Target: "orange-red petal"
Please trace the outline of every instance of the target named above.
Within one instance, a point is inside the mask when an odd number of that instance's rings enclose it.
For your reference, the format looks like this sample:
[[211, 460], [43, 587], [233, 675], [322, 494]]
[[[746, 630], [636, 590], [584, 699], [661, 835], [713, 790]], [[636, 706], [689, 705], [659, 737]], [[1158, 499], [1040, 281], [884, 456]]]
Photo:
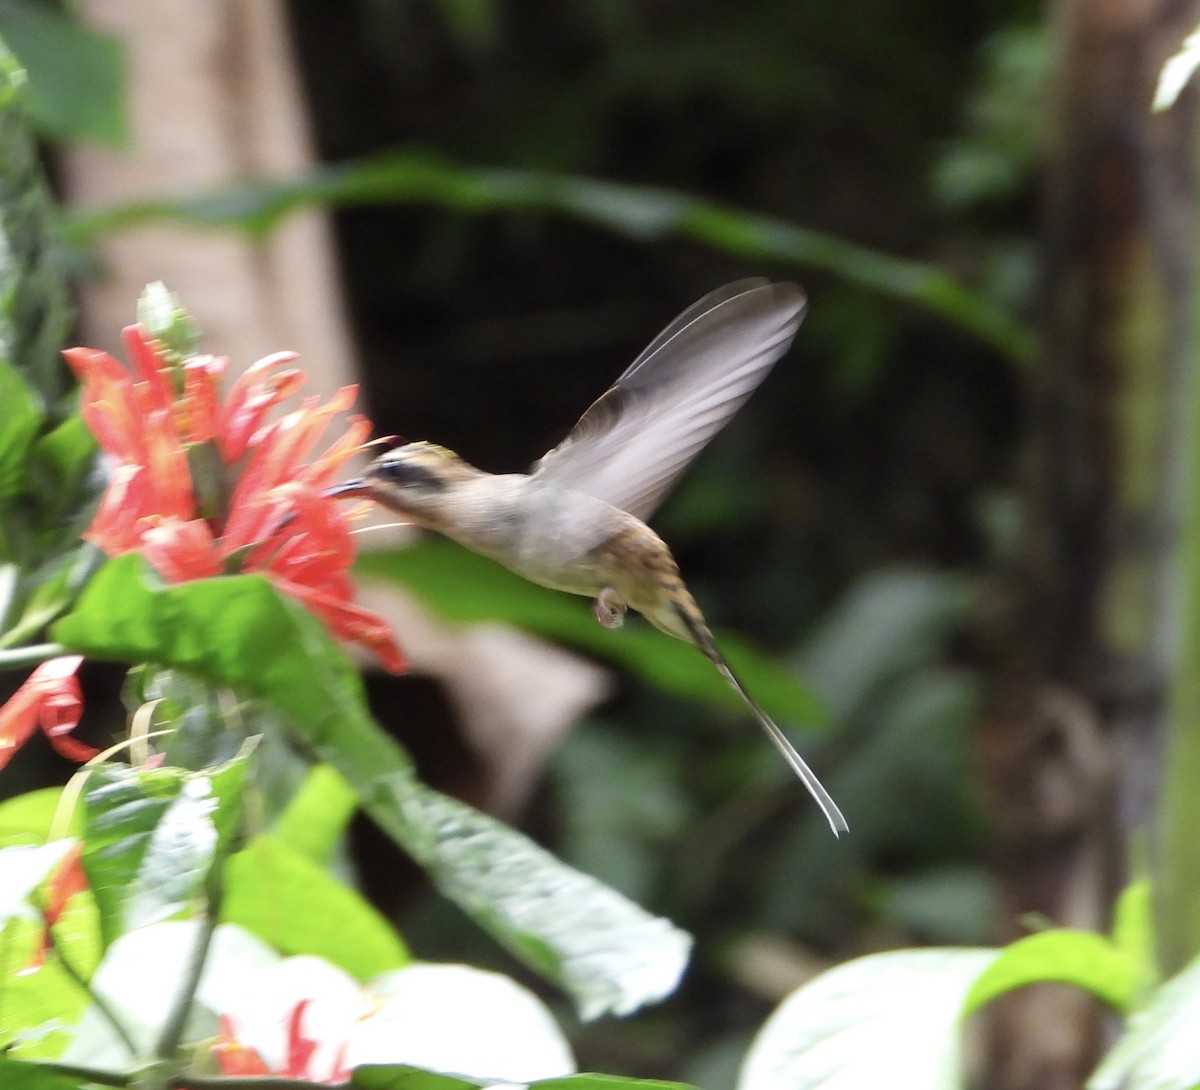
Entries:
[[117, 360], [107, 353], [87, 348], [64, 349], [63, 355], [82, 384], [81, 415], [103, 451], [122, 461], [140, 462], [144, 451], [141, 428], [142, 414], [129, 374]]
[[299, 390], [305, 382], [305, 375], [297, 369], [276, 370], [284, 364], [297, 359], [297, 353], [281, 352], [260, 359], [243, 373], [235, 382], [221, 411], [218, 438], [224, 460], [229, 464], [239, 460], [245, 453], [269, 410]]
[[73, 759], [88, 760], [98, 751], [65, 736], [77, 726], [82, 710], [82, 695], [76, 673], [82, 661], [82, 655], [58, 656], [39, 665], [0, 710], [0, 770], [4, 767], [15, 753], [40, 725], [56, 750]]
[[312, 587], [293, 583], [273, 573], [268, 573], [268, 577], [283, 592], [302, 602], [324, 622], [334, 634], [343, 639], [360, 644], [372, 652], [389, 672], [396, 674], [403, 673], [407, 668], [407, 663], [387, 622], [380, 616], [372, 611], [340, 597]]
[[219, 1040], [213, 1047], [214, 1056], [221, 1073], [226, 1076], [258, 1076], [269, 1075], [273, 1073], [261, 1056], [256, 1050], [242, 1045], [236, 1038], [235, 1027], [231, 1019], [224, 1015], [220, 1015], [219, 1020], [221, 1035]]
[[223, 573], [222, 560], [208, 523], [201, 519], [182, 520], [172, 518], [159, 521], [145, 529], [138, 550], [169, 584], [216, 576]]
[[82, 865], [82, 842], [76, 842], [63, 856], [52, 872], [44, 887], [42, 915], [43, 919], [43, 930], [41, 942], [25, 972], [33, 971], [43, 965], [52, 946], [51, 928], [57, 923], [72, 897], [88, 888], [87, 877]]
[[304, 1036], [301, 1029], [304, 1013], [312, 1000], [307, 998], [296, 1003], [289, 1016], [288, 1023], [287, 1050], [283, 1074], [295, 1078], [312, 1077], [309, 1067], [317, 1047], [317, 1042]]
[[192, 358], [185, 362], [183, 395], [176, 408], [178, 430], [185, 443], [193, 444], [215, 440], [220, 428], [220, 384], [229, 363], [225, 358], [206, 355]]
[[142, 410], [148, 412], [164, 410], [171, 411], [176, 400], [168, 365], [160, 353], [157, 343], [143, 326], [136, 324], [125, 327], [122, 332], [122, 340], [133, 368]]

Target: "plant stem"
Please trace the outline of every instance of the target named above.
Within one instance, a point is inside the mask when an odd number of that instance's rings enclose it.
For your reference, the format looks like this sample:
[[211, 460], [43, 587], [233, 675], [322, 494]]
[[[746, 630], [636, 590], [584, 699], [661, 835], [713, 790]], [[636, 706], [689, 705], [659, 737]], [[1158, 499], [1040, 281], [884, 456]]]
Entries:
[[349, 1081], [331, 1084], [279, 1076], [254, 1076], [232, 1077], [186, 1074], [172, 1077], [166, 1085], [173, 1090], [336, 1090], [348, 1088], [352, 1085]]
[[[109, 1025], [133, 1058], [139, 1057], [139, 1050], [130, 1034], [106, 999], [96, 992], [69, 959], [55, 940], [52, 928], [43, 916], [46, 933], [51, 948], [67, 976], [89, 997], [99, 1013]], [[107, 1085], [127, 1085], [118, 1083], [110, 1083]]]
[[171, 1058], [177, 1054], [198, 985], [206, 963], [212, 938], [218, 922], [222, 892], [222, 878], [223, 856], [219, 854], [213, 861], [207, 877], [205, 908], [194, 948], [187, 967], [187, 972], [158, 1040], [154, 1054], [160, 1058]]
[[56, 643], [43, 643], [7, 650], [0, 650], [0, 671], [23, 669], [40, 664], [55, 657], [68, 653], [68, 649]]
[[77, 1079], [82, 1083], [93, 1083], [104, 1086], [123, 1088], [132, 1086], [135, 1080], [135, 1075], [51, 1061], [35, 1061], [39, 1067], [49, 1072]]

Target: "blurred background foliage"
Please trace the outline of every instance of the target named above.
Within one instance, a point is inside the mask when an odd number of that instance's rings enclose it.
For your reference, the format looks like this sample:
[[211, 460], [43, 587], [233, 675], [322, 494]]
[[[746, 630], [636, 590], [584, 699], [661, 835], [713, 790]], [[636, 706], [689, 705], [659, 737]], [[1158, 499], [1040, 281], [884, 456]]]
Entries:
[[[807, 748], [852, 821], [853, 834], [836, 843], [737, 709], [705, 710], [626, 679], [616, 700], [567, 739], [528, 818], [557, 852], [698, 934], [697, 958], [679, 997], [629, 1023], [588, 1026], [579, 1039], [583, 1067], [683, 1078], [714, 1090], [730, 1084], [741, 1049], [774, 1002], [816, 965], [899, 942], [986, 942], [993, 926], [984, 829], [969, 774], [970, 731], [981, 693], [966, 635], [982, 572], [1011, 537], [1011, 482], [1019, 433], [1021, 353], [862, 284], [853, 262], [784, 261], [771, 249], [625, 231], [542, 211], [531, 205], [473, 218], [420, 203], [342, 209], [336, 223], [373, 412], [380, 428], [435, 439], [492, 471], [521, 470], [551, 444], [671, 314], [718, 283], [752, 274], [800, 279], [812, 304], [793, 353], [699, 463], [657, 521], [714, 625], [751, 634], [821, 698], [828, 720]], [[978, 310], [1002, 314], [1019, 330], [1034, 284], [1031, 214], [1046, 41], [1035, 5], [613, 3], [358, 3], [354, 20], [320, 2], [291, 5], [322, 157], [341, 164], [403, 144], [482, 170], [543, 172], [688, 194], [851, 243], [882, 260], [909, 261], [912, 285], [931, 272], [952, 276]], [[444, 933], [443, 913], [425, 911], [413, 947], [459, 957], [468, 935]], [[643, 191], [605, 193], [604, 214], [636, 224], [646, 211]]]
[[[714, 626], [751, 635], [808, 704], [806, 751], [851, 821], [852, 834], [836, 843], [783, 767], [734, 706], [688, 701], [625, 670], [617, 696], [566, 740], [523, 820], [552, 850], [698, 935], [696, 960], [679, 997], [630, 1021], [587, 1026], [577, 1034], [581, 1068], [685, 1079], [712, 1090], [730, 1086], [739, 1052], [776, 1000], [821, 965], [894, 944], [987, 942], [994, 923], [986, 834], [971, 773], [971, 733], [982, 695], [974, 648], [987, 572], [1010, 550], [1017, 522], [1013, 492], [1035, 270], [1032, 217], [1048, 44], [1040, 6], [1021, 0], [817, 4], [594, 0], [545, 5], [523, 0], [293, 0], [287, 7], [323, 168], [310, 177], [103, 211], [66, 209], [68, 235], [84, 254], [90, 238], [163, 214], [263, 231], [296, 200], [330, 204], [371, 415], [380, 431], [436, 440], [490, 471], [522, 470], [547, 448], [673, 314], [715, 286], [748, 274], [800, 280], [811, 309], [791, 354], [698, 464], [656, 521]], [[46, 139], [121, 140], [120, 46], [32, 0], [1, 0], [0, 31], [29, 69], [31, 107]], [[415, 893], [363, 836], [358, 870], [419, 956], [486, 963], [501, 956], [437, 900]], [[431, 732], [418, 681], [375, 683], [378, 705], [405, 738]], [[521, 616], [522, 605], [486, 607], [471, 593], [470, 558], [451, 555], [431, 587], [458, 591], [457, 616]], [[567, 600], [579, 620], [528, 626], [580, 646], [570, 627], [594, 632], [586, 604]]]

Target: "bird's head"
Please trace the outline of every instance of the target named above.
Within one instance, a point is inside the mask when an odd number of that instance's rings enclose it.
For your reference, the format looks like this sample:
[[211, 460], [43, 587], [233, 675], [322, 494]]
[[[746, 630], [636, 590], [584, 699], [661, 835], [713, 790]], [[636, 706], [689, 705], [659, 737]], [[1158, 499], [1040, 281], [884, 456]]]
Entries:
[[478, 475], [479, 471], [448, 449], [429, 442], [411, 442], [388, 451], [372, 461], [360, 477], [345, 482], [329, 490], [325, 495], [341, 498], [366, 498], [419, 522], [427, 521], [439, 511], [454, 485]]

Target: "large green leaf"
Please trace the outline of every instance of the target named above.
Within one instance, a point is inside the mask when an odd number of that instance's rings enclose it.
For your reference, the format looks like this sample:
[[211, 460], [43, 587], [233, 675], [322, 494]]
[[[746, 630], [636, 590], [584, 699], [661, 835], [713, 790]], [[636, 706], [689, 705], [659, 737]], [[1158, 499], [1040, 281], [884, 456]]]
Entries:
[[62, 643], [93, 657], [169, 665], [267, 702], [285, 717], [296, 739], [346, 778], [373, 819], [431, 873], [435, 883], [502, 943], [567, 990], [585, 1016], [628, 1012], [673, 990], [686, 963], [691, 939], [668, 922], [654, 917], [606, 887], [568, 867], [517, 832], [417, 783], [407, 754], [377, 726], [367, 711], [360, 678], [313, 617], [257, 576], [226, 577], [167, 587], [134, 555], [111, 560], [90, 583], [74, 612], [55, 625], [54, 635]]
[[317, 954], [362, 980], [408, 963], [408, 952], [394, 930], [380, 914], [356, 892], [338, 881], [327, 870], [271, 837], [260, 837], [226, 862], [221, 921], [236, 924], [257, 935], [282, 954]]
[[539, 972], [558, 982], [573, 996], [584, 1020], [607, 1014], [628, 1014], [646, 1003], [660, 1000], [674, 990], [690, 954], [691, 938], [668, 921], [646, 913], [612, 889], [564, 865], [540, 847], [500, 823], [455, 800], [418, 785], [410, 797], [407, 818], [424, 834], [413, 854], [427, 868], [439, 888]]
[[190, 773], [174, 767], [136, 770], [118, 766], [104, 766], [91, 775], [84, 798], [86, 816], [84, 864], [100, 910], [105, 946], [125, 932], [173, 917], [188, 909], [202, 891], [217, 854], [223, 831], [229, 832], [229, 811], [239, 812], [247, 760], [242, 758], [206, 773]]
[[123, 103], [124, 77], [122, 48], [115, 39], [99, 34], [54, 7], [28, 0], [5, 0], [0, 6], [0, 36], [10, 46], [28, 73], [27, 103], [32, 120], [45, 132], [58, 137], [87, 138], [118, 146], [126, 137]]
[[55, 407], [66, 387], [66, 367], [58, 353], [70, 318], [63, 256], [55, 243], [49, 193], [22, 106], [25, 74], [9, 52], [0, 43], [0, 358], [17, 369], [39, 396], [42, 406]]
[[[584, 599], [539, 587], [445, 539], [429, 538], [407, 549], [361, 555], [358, 568], [365, 573], [396, 581], [413, 590], [442, 616], [458, 621], [500, 620], [607, 658], [671, 694], [739, 707], [740, 699], [698, 650], [635, 619], [617, 631], [599, 626]], [[764, 707], [782, 721], [811, 727], [825, 722], [822, 707], [808, 689], [785, 669], [735, 636], [719, 633], [718, 642], [737, 673]]]
[[332, 857], [350, 820], [358, 806], [358, 798], [354, 790], [341, 775], [327, 765], [319, 765], [310, 769], [303, 782], [272, 827], [272, 839], [314, 862], [325, 863]]
[[958, 1057], [963, 1002], [974, 981], [997, 956], [994, 950], [968, 948], [890, 952], [860, 958], [829, 970], [788, 997], [768, 1020], [747, 1053], [738, 1084], [739, 1090], [856, 1090], [866, 1087], [887, 1087], [891, 1090], [950, 1090], [964, 1085]]
[[265, 232], [296, 207], [314, 203], [340, 207], [395, 203], [430, 204], [468, 215], [514, 210], [542, 210], [569, 215], [644, 243], [680, 236], [741, 257], [831, 271], [847, 281], [934, 312], [971, 333], [1016, 361], [1028, 359], [1032, 350], [1032, 335], [1012, 317], [967, 289], [952, 276], [934, 267], [900, 259], [782, 220], [741, 210], [672, 190], [622, 184], [548, 172], [462, 167], [423, 150], [406, 150], [322, 169], [292, 181], [244, 183], [199, 197], [139, 201], [74, 217], [74, 238], [81, 242], [108, 231], [164, 217]]
[[166, 665], [244, 694], [264, 698], [294, 723], [303, 723], [309, 745], [337, 747], [339, 737], [355, 737], [358, 746], [341, 764], [352, 763], [364, 783], [377, 779], [380, 795], [401, 790], [412, 777], [411, 766], [402, 751], [376, 727], [366, 707], [361, 681], [349, 660], [333, 646], [320, 624], [298, 604], [277, 594], [264, 578], [250, 575], [222, 577], [167, 587], [136, 554], [110, 559], [88, 585], [75, 610], [53, 626], [54, 639], [95, 659]]

